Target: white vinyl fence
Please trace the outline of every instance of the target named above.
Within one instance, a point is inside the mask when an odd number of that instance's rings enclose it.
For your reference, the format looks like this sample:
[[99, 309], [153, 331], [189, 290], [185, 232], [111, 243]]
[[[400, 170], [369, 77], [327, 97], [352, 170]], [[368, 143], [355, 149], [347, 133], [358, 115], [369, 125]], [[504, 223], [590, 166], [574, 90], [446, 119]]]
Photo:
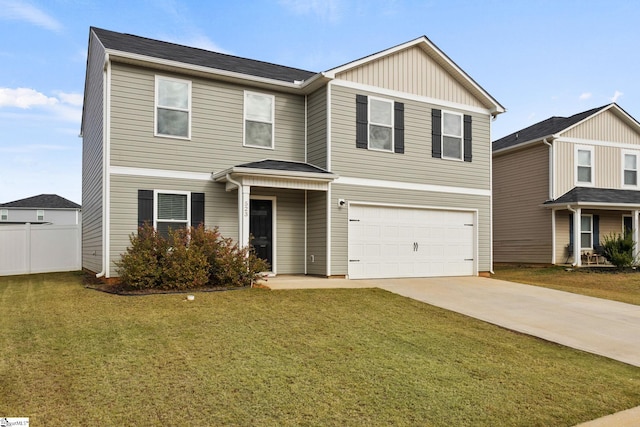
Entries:
[[74, 271], [81, 269], [81, 225], [45, 225], [21, 224], [19, 225], [6, 225], [0, 226], [0, 276], [50, 272]]

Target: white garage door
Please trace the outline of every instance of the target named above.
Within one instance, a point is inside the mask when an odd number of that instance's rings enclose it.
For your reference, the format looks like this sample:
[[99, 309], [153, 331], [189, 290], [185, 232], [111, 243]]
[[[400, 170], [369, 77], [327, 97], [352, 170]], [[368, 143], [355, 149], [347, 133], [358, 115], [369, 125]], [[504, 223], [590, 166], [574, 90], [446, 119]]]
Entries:
[[413, 277], [459, 276], [475, 275], [475, 229], [474, 212], [401, 208], [381, 206], [351, 205], [349, 211], [348, 241], [349, 275], [351, 279]]

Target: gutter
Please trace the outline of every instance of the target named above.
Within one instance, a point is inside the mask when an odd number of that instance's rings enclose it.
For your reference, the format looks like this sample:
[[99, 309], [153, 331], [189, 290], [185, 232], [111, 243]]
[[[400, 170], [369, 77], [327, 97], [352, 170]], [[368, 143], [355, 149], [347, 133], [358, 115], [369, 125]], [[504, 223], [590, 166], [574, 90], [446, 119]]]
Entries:
[[[575, 232], [576, 225], [574, 223], [573, 238], [574, 241], [570, 243], [573, 244], [574, 250], [573, 258], [574, 258], [572, 265], [573, 266], [577, 266], [577, 261], [576, 263], [578, 249], [577, 242], [578, 237]], [[567, 210], [568, 210], [574, 214], [578, 212], [572, 208], [571, 205], [567, 204]]]
[[[547, 138], [543, 138], [542, 142], [549, 147], [549, 175], [548, 179], [549, 183], [549, 189], [548, 200], [554, 200], [553, 190], [553, 186], [554, 182], [553, 183], [554, 175], [553, 170], [554, 166], [553, 145], [547, 141]], [[553, 139], [550, 140], [553, 141]]]

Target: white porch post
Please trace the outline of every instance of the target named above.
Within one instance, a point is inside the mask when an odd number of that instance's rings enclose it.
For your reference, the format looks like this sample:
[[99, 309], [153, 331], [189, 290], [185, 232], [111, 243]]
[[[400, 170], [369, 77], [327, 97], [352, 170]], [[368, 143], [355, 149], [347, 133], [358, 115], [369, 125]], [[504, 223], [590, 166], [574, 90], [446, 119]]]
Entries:
[[250, 185], [243, 185], [239, 191], [239, 197], [241, 200], [241, 221], [238, 226], [239, 226], [239, 243], [241, 247], [245, 247], [249, 245], [250, 223]]
[[552, 264], [557, 264], [556, 255], [557, 257], [556, 250], [556, 210], [555, 208], [551, 210], [552, 216], [552, 223], [551, 221], [552, 229]]
[[639, 232], [638, 227], [640, 210], [633, 210], [632, 213], [632, 237], [635, 244], [634, 246], [633, 253], [634, 261], [637, 260], [639, 248], [638, 249], [639, 239]]
[[573, 243], [574, 253], [574, 265], [580, 268], [581, 264], [581, 208], [575, 208], [574, 217], [574, 230], [573, 235], [574, 239]]

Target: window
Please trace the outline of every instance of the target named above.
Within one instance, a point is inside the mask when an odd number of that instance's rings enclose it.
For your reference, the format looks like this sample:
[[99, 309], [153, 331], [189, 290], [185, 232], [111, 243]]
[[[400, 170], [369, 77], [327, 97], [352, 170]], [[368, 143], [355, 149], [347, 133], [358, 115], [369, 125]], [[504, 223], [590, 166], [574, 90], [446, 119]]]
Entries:
[[168, 236], [169, 229], [175, 230], [179, 228], [190, 227], [190, 193], [186, 192], [164, 192], [156, 191], [155, 197], [154, 214], [154, 225], [158, 231], [162, 236]]
[[393, 102], [388, 100], [380, 99], [371, 97], [369, 104], [369, 137], [368, 148], [387, 151], [393, 151]]
[[275, 96], [245, 91], [244, 114], [244, 145], [249, 146], [263, 148], [274, 148], [274, 97]]
[[8, 221], [8, 209], [1, 209], [0, 212], [0, 221]]
[[638, 183], [637, 174], [638, 170], [637, 165], [637, 154], [627, 152], [623, 152], [623, 186], [631, 186], [635, 187]]
[[633, 227], [632, 220], [632, 216], [628, 215], [623, 215], [623, 234], [625, 238], [629, 236], [632, 232]]
[[587, 147], [576, 147], [576, 184], [589, 185], [593, 185], [593, 148]]
[[156, 135], [183, 138], [190, 138], [191, 82], [189, 81], [164, 77], [156, 76]]
[[593, 249], [593, 219], [592, 215], [581, 215], [581, 249]]
[[37, 210], [36, 215], [37, 213], [37, 221], [44, 221], [44, 210]]
[[442, 158], [461, 160], [463, 159], [463, 117], [461, 114], [446, 112], [442, 111]]

